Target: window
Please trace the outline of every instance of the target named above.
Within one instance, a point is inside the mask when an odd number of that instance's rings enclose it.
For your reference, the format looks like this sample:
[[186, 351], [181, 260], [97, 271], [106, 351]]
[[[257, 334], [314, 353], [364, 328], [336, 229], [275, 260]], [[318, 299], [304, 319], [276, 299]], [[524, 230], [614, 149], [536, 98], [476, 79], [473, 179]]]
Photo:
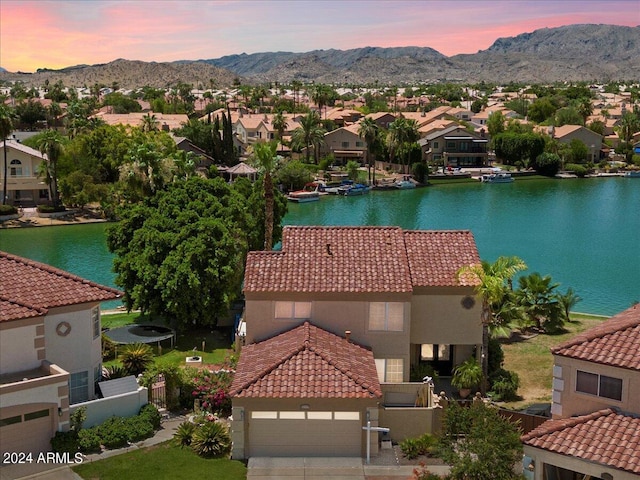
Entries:
[[404, 304], [400, 302], [372, 302], [369, 306], [369, 330], [386, 331], [403, 331], [404, 309]]
[[69, 388], [70, 404], [74, 404], [82, 402], [88, 401], [88, 374], [87, 370], [82, 372], [73, 373], [70, 375]]
[[24, 415], [24, 422], [28, 421], [49, 416], [50, 412], [49, 409], [43, 409], [45, 410], [41, 410], [29, 413]]
[[0, 427], [2, 427], [22, 422], [22, 418], [21, 414], [16, 416], [10, 417], [4, 419], [0, 419]]
[[446, 146], [449, 151], [455, 151], [456, 149], [456, 143], [452, 141], [450, 141], [446, 143]]
[[47, 189], [40, 189], [39, 192], [39, 198], [42, 199], [48, 199], [49, 197], [49, 193]]
[[420, 360], [431, 361], [435, 360], [446, 361], [450, 360], [450, 346], [447, 344], [422, 344], [421, 347]]
[[356, 141], [355, 143], [356, 147], [360, 148], [364, 147], [364, 143], [361, 141]]
[[98, 364], [98, 365], [94, 367], [94, 391], [95, 395], [99, 395], [100, 393], [99, 387], [99, 383], [102, 379], [102, 368], [101, 364]]
[[100, 319], [99, 309], [98, 307], [94, 307], [91, 311], [91, 316], [93, 328], [93, 338], [96, 339], [96, 338], [100, 337], [101, 332]]
[[10, 162], [10, 176], [15, 177], [24, 175], [23, 174], [22, 165], [20, 160], [15, 159]]
[[380, 383], [386, 382], [389, 383], [399, 383], [403, 382], [403, 359], [375, 359], [376, 366]]
[[343, 148], [349, 148], [349, 142], [347, 141], [343, 142], [341, 144], [342, 149]]
[[275, 318], [278, 319], [294, 320], [299, 319], [309, 319], [311, 316], [311, 302], [289, 302], [277, 301], [275, 304]]
[[435, 141], [433, 143], [433, 149], [438, 149], [439, 147], [439, 142]]
[[576, 391], [581, 393], [585, 393], [605, 398], [606, 398], [622, 401], [622, 380], [620, 379], [577, 370]]

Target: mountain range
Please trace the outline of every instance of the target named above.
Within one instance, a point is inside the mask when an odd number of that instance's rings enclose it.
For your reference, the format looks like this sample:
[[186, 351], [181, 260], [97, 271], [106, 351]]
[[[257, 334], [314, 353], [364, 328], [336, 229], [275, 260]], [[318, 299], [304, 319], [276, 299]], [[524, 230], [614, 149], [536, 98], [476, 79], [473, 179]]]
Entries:
[[145, 62], [119, 59], [106, 64], [73, 66], [58, 70], [41, 69], [31, 74], [0, 71], [0, 80], [21, 81], [28, 86], [41, 86], [47, 78], [51, 84], [61, 79], [65, 85], [90, 86], [97, 83], [111, 85], [116, 81], [121, 88], [133, 88], [146, 85], [162, 88], [184, 82], [205, 88], [231, 86], [235, 79], [251, 84], [293, 81], [339, 84], [396, 84], [445, 81], [504, 83], [508, 82], [549, 83], [560, 81], [638, 81], [640, 77], [640, 26], [633, 27], [587, 24], [541, 29], [511, 37], [499, 38], [487, 49], [474, 54], [461, 54], [448, 57], [429, 47], [368, 47], [345, 50], [317, 50], [303, 53], [277, 52], [232, 55], [207, 60], [164, 62]]

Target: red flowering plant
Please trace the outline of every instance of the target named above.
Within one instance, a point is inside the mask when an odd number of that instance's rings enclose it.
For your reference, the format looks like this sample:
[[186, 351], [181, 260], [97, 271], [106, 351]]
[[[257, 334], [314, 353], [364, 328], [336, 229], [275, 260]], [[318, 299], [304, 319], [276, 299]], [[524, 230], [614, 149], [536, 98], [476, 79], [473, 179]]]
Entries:
[[200, 404], [203, 409], [209, 412], [214, 412], [223, 417], [229, 416], [231, 412], [231, 399], [229, 395], [229, 390], [232, 382], [234, 371], [231, 367], [233, 366], [233, 359], [227, 359], [222, 367], [218, 370], [200, 370], [195, 377], [193, 382], [194, 386], [192, 393], [193, 398], [200, 400]]

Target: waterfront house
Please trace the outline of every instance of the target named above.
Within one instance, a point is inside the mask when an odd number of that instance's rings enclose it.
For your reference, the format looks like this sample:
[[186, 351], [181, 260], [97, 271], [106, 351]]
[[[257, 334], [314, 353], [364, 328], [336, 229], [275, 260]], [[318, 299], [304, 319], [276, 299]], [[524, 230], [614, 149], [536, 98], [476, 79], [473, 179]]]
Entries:
[[359, 163], [362, 163], [366, 157], [367, 148], [365, 140], [357, 134], [361, 124], [353, 124], [345, 127], [341, 127], [330, 132], [325, 133], [324, 137], [324, 141], [320, 146], [320, 156], [333, 155], [335, 164], [342, 165], [346, 164], [350, 160], [354, 160]]
[[68, 430], [70, 406], [96, 398], [97, 384], [101, 377], [102, 358], [101, 341], [100, 302], [118, 298], [123, 293], [113, 288], [102, 286], [50, 266], [0, 251], [0, 277], [5, 280], [0, 283], [0, 449], [4, 452], [38, 452], [50, 450], [50, 440], [56, 432]]
[[552, 349], [554, 359], [552, 404], [551, 411], [553, 418], [523, 437], [526, 467], [534, 472], [533, 479], [589, 478], [635, 480], [640, 479], [640, 355], [640, 307], [635, 305], [597, 326], [582, 333]]
[[600, 156], [600, 151], [602, 147], [603, 136], [585, 127], [578, 125], [564, 125], [559, 127], [555, 127], [553, 131], [553, 138], [557, 139], [559, 143], [570, 144], [572, 140], [576, 139], [582, 142], [588, 149], [589, 161], [598, 163]]
[[[47, 156], [36, 150], [25, 145], [14, 139], [6, 140], [7, 180], [7, 189], [6, 193], [7, 203], [18, 206], [34, 206], [40, 203], [47, 203], [50, 198], [49, 190], [43, 178], [38, 175], [38, 168], [43, 161], [47, 161]], [[5, 196], [4, 187], [4, 164], [0, 170], [0, 186], [1, 198]]]
[[[433, 405], [428, 384], [411, 382], [411, 374], [430, 366], [442, 376], [450, 376], [455, 365], [480, 352], [482, 343], [481, 306], [475, 297], [473, 279], [457, 276], [459, 268], [480, 262], [473, 235], [468, 231], [405, 231], [398, 227], [284, 227], [281, 251], [249, 252], [246, 264], [244, 290], [246, 305], [241, 329], [245, 336], [235, 379], [232, 386], [234, 458], [243, 458], [263, 454], [286, 456], [322, 455], [328, 453], [327, 437], [349, 435], [349, 446], [340, 443], [342, 455], [365, 454], [366, 434], [361, 430], [369, 421], [391, 429], [391, 438], [397, 441], [438, 429], [438, 409]], [[267, 431], [279, 433], [268, 438], [277, 451], [265, 444]], [[345, 360], [356, 356], [361, 363], [356, 365]], [[376, 435], [370, 447], [377, 452]]]
[[481, 167], [487, 165], [488, 155], [487, 149], [488, 139], [481, 133], [470, 132], [462, 126], [454, 125], [447, 128], [435, 131], [423, 137], [418, 142], [422, 149], [423, 160], [429, 163], [454, 167]]

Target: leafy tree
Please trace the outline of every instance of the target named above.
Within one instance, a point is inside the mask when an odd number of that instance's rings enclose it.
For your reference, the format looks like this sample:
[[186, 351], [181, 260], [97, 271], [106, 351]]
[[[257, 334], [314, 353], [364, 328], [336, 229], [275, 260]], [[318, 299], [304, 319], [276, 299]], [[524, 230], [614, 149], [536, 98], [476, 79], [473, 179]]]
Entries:
[[65, 88], [62, 80], [58, 80], [53, 86], [50, 86], [47, 92], [44, 96], [46, 99], [50, 99], [56, 102], [65, 102], [69, 100], [68, 94], [64, 91]]
[[569, 145], [569, 149], [568, 153], [569, 157], [571, 163], [581, 164], [586, 162], [588, 158], [589, 152], [588, 148], [583, 142], [578, 139], [572, 139]]
[[234, 187], [226, 184], [222, 178], [206, 179], [196, 176], [170, 184], [165, 190], [158, 190], [139, 204], [125, 204], [118, 210], [121, 221], [108, 229], [107, 238], [108, 248], [115, 254], [114, 269], [117, 275], [116, 283], [125, 290], [124, 302], [128, 309], [139, 308], [144, 312], [164, 316], [183, 328], [193, 325], [215, 325], [218, 317], [225, 314], [230, 304], [239, 294], [244, 261], [248, 248], [259, 249], [263, 244], [257, 245], [255, 230], [260, 228], [253, 217], [260, 207], [250, 201]]
[[277, 150], [277, 142], [272, 142], [268, 143], [262, 142], [254, 144], [254, 158], [262, 170], [263, 178], [263, 185], [265, 201], [265, 239], [264, 250], [272, 250], [274, 219], [274, 191], [273, 187], [272, 174], [277, 162], [276, 152]]
[[390, 159], [391, 163], [394, 163], [396, 155], [400, 157], [402, 165], [408, 165], [408, 158], [411, 146], [417, 142], [419, 138], [417, 123], [415, 120], [410, 120], [400, 117], [393, 121], [389, 126], [389, 132], [387, 137], [387, 141], [389, 148], [391, 158]]
[[489, 135], [492, 139], [501, 133], [505, 132], [505, 118], [501, 111], [495, 111], [490, 114], [487, 120], [487, 130]]
[[300, 127], [297, 127], [292, 133], [292, 145], [294, 149], [300, 150], [304, 147], [306, 150], [306, 162], [309, 163], [311, 151], [312, 148], [324, 141], [324, 130], [321, 126], [320, 117], [316, 112], [311, 112], [303, 117], [300, 122]]
[[205, 122], [195, 119], [191, 119], [180, 128], [175, 130], [175, 135], [186, 137], [195, 145], [202, 149], [209, 155], [215, 158], [215, 152], [214, 133], [213, 129], [214, 125], [209, 115], [209, 119]]
[[481, 353], [483, 377], [481, 388], [482, 394], [486, 393], [486, 383], [488, 372], [488, 344], [491, 331], [497, 331], [505, 327], [504, 319], [496, 315], [500, 305], [504, 303], [506, 292], [511, 289], [512, 278], [518, 272], [527, 268], [525, 263], [519, 257], [500, 257], [492, 264], [484, 261], [479, 265], [464, 267], [458, 271], [458, 276], [475, 279], [477, 283], [475, 287], [476, 293], [482, 300], [482, 309], [481, 318], [483, 330], [482, 335], [482, 349]]
[[561, 166], [562, 161], [558, 155], [554, 153], [545, 152], [545, 153], [540, 154], [536, 159], [533, 167], [539, 174], [551, 177], [555, 176], [558, 172]]
[[520, 134], [516, 133], [506, 132], [496, 136], [493, 140], [496, 156], [509, 165], [513, 165], [519, 162], [526, 166], [544, 152], [545, 144], [544, 138], [541, 135], [532, 133], [524, 133]]
[[553, 117], [557, 109], [556, 105], [554, 105], [549, 97], [543, 97], [535, 100], [530, 106], [528, 110], [528, 118], [537, 123], [542, 123]]
[[[365, 140], [367, 147], [367, 161], [369, 172], [369, 181], [375, 183], [375, 162], [373, 156], [373, 152], [374, 144], [378, 138], [379, 134], [379, 127], [372, 118], [368, 117], [362, 119], [358, 131], [358, 135]], [[371, 170], [373, 166], [373, 180], [371, 176]]]
[[19, 119], [20, 123], [24, 125], [28, 130], [33, 130], [38, 122], [47, 120], [47, 113], [45, 107], [38, 101], [30, 99], [20, 103], [15, 107], [15, 111]]
[[75, 171], [60, 180], [60, 189], [62, 197], [67, 205], [83, 208], [86, 204], [93, 202], [98, 202], [105, 198], [107, 194], [107, 185], [96, 185], [92, 176], [85, 174], [80, 171]]
[[588, 129], [600, 135], [604, 136], [605, 128], [605, 123], [599, 120], [595, 120], [591, 122], [587, 125]]
[[120, 92], [113, 92], [105, 96], [103, 100], [103, 106], [112, 106], [113, 113], [120, 114], [127, 114], [133, 112], [139, 112], [143, 109], [138, 102], [130, 97], [125, 95]]
[[522, 458], [522, 446], [520, 442], [520, 433], [517, 427], [499, 414], [497, 409], [475, 401], [470, 408], [462, 408], [454, 402], [446, 408], [442, 434], [439, 440], [438, 449], [443, 460], [451, 466], [450, 478], [458, 480], [509, 480], [517, 478], [512, 467]]
[[293, 191], [301, 189], [312, 180], [312, 174], [306, 164], [299, 160], [289, 160], [279, 167], [275, 175], [276, 181], [288, 191]]
[[577, 109], [573, 107], [563, 107], [556, 112], [555, 118], [555, 122], [554, 122], [556, 126], [571, 125], [583, 125], [583, 117]]
[[564, 294], [560, 293], [557, 293], [558, 302], [562, 310], [564, 317], [564, 321], [570, 321], [570, 311], [576, 304], [582, 300], [580, 296], [575, 293], [572, 288], [568, 288]]
[[2, 191], [3, 193], [2, 204], [5, 205], [8, 197], [7, 192], [8, 165], [7, 156], [6, 138], [10, 135], [14, 128], [14, 121], [16, 120], [17, 116], [12, 108], [4, 104], [0, 103], [0, 136], [3, 141], [3, 154], [4, 160], [3, 187]]

